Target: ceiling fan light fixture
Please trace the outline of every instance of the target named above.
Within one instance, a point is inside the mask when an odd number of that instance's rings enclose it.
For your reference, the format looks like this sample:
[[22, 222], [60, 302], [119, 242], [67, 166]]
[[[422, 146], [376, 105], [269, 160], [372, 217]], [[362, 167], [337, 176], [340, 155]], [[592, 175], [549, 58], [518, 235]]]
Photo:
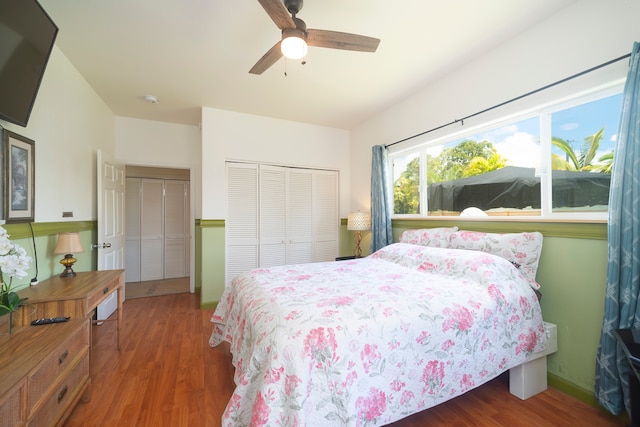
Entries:
[[287, 58], [297, 60], [305, 57], [308, 49], [306, 41], [306, 35], [304, 31], [298, 28], [294, 29], [287, 29], [283, 30], [283, 33], [281, 45], [281, 53]]

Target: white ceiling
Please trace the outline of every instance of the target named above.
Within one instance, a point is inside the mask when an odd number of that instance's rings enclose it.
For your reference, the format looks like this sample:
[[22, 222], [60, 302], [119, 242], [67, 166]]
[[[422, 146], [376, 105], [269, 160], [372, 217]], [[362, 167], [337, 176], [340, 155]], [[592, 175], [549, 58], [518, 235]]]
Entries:
[[[492, 49], [576, 0], [307, 0], [298, 16], [311, 28], [349, 32], [382, 39], [376, 54], [310, 47], [304, 67], [299, 62], [282, 59], [260, 76], [247, 73], [263, 54], [280, 39], [280, 31], [256, 0], [39, 0], [60, 29], [57, 45], [115, 114], [119, 116], [195, 125], [199, 123], [201, 106], [348, 129], [353, 127], [449, 72]], [[144, 101], [144, 95], [155, 95], [160, 102], [154, 105]]]

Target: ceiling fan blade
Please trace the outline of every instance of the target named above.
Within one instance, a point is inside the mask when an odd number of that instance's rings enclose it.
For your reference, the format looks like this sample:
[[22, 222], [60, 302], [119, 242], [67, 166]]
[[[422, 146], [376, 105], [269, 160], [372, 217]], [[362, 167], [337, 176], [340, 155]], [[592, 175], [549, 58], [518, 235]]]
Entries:
[[273, 47], [262, 56], [252, 68], [248, 73], [255, 74], [261, 74], [269, 68], [279, 60], [283, 56], [281, 50], [281, 41], [278, 41]]
[[277, 26], [277, 27], [281, 29], [292, 28], [297, 28], [293, 20], [289, 14], [281, 0], [257, 0], [262, 6]]
[[380, 39], [355, 34], [332, 31], [312, 29], [308, 29], [307, 44], [311, 46], [346, 50], [368, 52], [375, 52], [380, 42]]

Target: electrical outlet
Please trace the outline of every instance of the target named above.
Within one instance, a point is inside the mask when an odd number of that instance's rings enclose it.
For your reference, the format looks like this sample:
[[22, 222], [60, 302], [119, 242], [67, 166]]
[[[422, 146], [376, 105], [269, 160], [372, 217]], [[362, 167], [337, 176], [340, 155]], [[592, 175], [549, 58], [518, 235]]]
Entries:
[[72, 218], [73, 216], [73, 211], [63, 211], [62, 213], [62, 217], [65, 218]]

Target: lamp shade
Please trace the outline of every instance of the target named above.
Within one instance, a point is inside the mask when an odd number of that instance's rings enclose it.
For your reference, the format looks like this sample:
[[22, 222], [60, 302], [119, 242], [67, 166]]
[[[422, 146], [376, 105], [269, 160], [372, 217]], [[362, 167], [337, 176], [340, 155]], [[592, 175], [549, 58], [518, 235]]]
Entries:
[[281, 53], [287, 58], [296, 60], [304, 58], [306, 55], [308, 50], [304, 31], [297, 29], [287, 29], [283, 30], [283, 36], [281, 44]]
[[69, 232], [67, 233], [61, 233], [58, 235], [58, 239], [54, 254], [75, 254], [85, 252], [81, 244], [80, 238], [78, 232]]
[[370, 213], [366, 212], [361, 212], [356, 212], [348, 214], [347, 223], [347, 230], [356, 231], [360, 231], [369, 230], [371, 227], [371, 220]]

